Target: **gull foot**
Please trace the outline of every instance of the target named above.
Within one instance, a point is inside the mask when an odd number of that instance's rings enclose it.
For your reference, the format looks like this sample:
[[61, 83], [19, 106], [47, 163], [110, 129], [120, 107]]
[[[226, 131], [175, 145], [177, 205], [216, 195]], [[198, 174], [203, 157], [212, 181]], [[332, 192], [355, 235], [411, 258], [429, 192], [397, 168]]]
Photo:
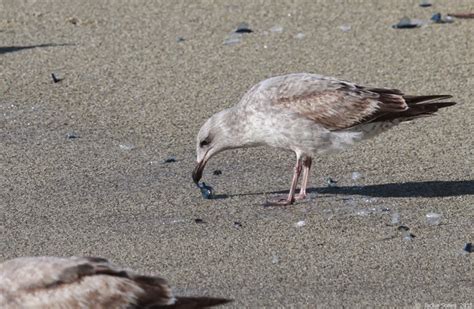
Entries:
[[290, 200], [287, 198], [269, 201], [266, 201], [264, 205], [265, 207], [274, 206], [286, 206], [290, 205], [294, 203], [295, 199]]
[[306, 199], [307, 195], [306, 193], [302, 194], [301, 193], [296, 195], [295, 195], [294, 199], [297, 200], [302, 200]]

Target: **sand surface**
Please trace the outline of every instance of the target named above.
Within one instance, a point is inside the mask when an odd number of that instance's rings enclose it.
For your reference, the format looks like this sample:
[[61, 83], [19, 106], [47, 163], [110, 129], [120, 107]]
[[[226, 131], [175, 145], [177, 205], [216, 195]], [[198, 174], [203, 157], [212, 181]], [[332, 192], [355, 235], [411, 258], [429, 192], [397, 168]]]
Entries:
[[[473, 0], [435, 1], [432, 8], [420, 8], [417, 1], [255, 1], [101, 1], [0, 1], [0, 260], [27, 255], [98, 255], [145, 272], [156, 272], [169, 280], [178, 294], [209, 295], [236, 299], [230, 307], [342, 307], [391, 305], [395, 306], [473, 304], [472, 254], [463, 254], [464, 244], [474, 240], [473, 219], [474, 20], [456, 20], [451, 24], [430, 24], [419, 29], [395, 30], [390, 27], [404, 16], [428, 20], [434, 12], [474, 11]], [[195, 159], [195, 136], [202, 123], [215, 112], [235, 104], [248, 88], [266, 77], [293, 72], [311, 72], [343, 78], [365, 85], [397, 88], [412, 94], [452, 94], [459, 105], [443, 110], [438, 116], [405, 124], [345, 152], [314, 158], [310, 200], [285, 208], [263, 208], [262, 203], [288, 191], [294, 160], [293, 154], [263, 147], [222, 153], [210, 161], [203, 177], [222, 198], [204, 201], [190, 178]], [[243, 36], [239, 44], [223, 45], [224, 40], [240, 22], [247, 22], [254, 32]], [[428, 212], [441, 214], [441, 224], [432, 226], [425, 218]], [[405, 241], [397, 227], [405, 224], [416, 237]], [[327, 188], [326, 178], [337, 180], [339, 188]], [[400, 223], [391, 224], [392, 216], [400, 215]], [[64, 80], [53, 84], [51, 73]], [[352, 172], [362, 173], [362, 177], [353, 181]], [[349, 31], [340, 30], [342, 25], [351, 26]], [[269, 30], [281, 25], [282, 32]], [[163, 164], [171, 156], [176, 162]], [[80, 137], [67, 139], [67, 133]], [[212, 175], [219, 168], [223, 175]], [[206, 223], [194, 223], [198, 217]], [[304, 220], [305, 226], [294, 225]]]

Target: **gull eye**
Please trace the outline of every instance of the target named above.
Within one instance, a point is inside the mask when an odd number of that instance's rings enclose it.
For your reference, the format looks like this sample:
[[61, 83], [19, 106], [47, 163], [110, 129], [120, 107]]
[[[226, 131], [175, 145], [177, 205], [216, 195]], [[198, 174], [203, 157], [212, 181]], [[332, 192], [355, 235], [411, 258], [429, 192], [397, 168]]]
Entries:
[[206, 139], [200, 142], [200, 146], [201, 148], [205, 146], [209, 145], [209, 141]]

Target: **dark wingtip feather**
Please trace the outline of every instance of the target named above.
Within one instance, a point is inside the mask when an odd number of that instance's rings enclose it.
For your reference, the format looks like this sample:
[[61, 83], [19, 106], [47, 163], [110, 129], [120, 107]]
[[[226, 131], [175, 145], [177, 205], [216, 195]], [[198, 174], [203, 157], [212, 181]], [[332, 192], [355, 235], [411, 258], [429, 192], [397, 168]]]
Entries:
[[452, 96], [450, 95], [425, 95], [421, 96], [409, 95], [403, 95], [403, 97], [406, 102], [408, 106], [415, 104], [423, 102], [428, 102], [452, 98]]
[[152, 308], [156, 309], [160, 308], [173, 309], [192, 309], [207, 308], [221, 305], [232, 302], [234, 300], [221, 298], [201, 297], [176, 297], [176, 302], [171, 305], [160, 305], [150, 306], [146, 308]]

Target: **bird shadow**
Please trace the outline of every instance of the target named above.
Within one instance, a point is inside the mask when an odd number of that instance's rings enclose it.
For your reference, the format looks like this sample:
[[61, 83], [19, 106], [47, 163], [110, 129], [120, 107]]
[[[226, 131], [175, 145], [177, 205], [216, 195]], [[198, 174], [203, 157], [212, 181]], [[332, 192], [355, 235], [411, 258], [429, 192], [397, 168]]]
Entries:
[[[360, 186], [349, 186], [327, 187], [308, 188], [307, 192], [311, 193], [326, 194], [353, 195], [358, 195], [376, 197], [398, 197], [402, 198], [419, 197], [433, 198], [436, 197], [446, 197], [468, 195], [474, 195], [474, 180], [462, 180], [460, 181], [434, 181], [416, 182], [394, 183], [390, 183], [374, 185]], [[241, 194], [229, 195], [229, 197], [234, 196], [260, 195], [265, 194], [287, 194], [289, 190], [282, 190], [284, 191], [263, 192], [245, 193]]]
[[58, 44], [52, 43], [48, 43], [46, 44], [31, 45], [23, 46], [0, 46], [0, 55], [3, 54], [15, 52], [28, 49], [41, 48], [50, 47], [54, 47], [69, 46], [74, 45], [76, 44], [66, 43]]

